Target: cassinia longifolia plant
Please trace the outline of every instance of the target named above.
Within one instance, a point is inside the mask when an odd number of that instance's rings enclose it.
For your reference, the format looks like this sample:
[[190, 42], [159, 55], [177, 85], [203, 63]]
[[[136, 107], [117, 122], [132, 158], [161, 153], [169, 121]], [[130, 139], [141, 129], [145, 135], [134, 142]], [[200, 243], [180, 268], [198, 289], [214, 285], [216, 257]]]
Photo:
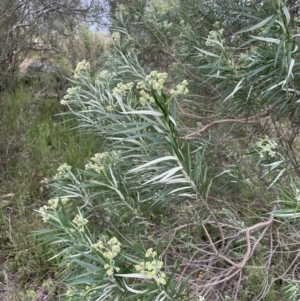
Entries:
[[[274, 294], [282, 294], [289, 300], [296, 301], [300, 294], [296, 273], [298, 268], [299, 246], [299, 156], [296, 151], [299, 147], [299, 85], [298, 20], [293, 13], [295, 8], [282, 1], [261, 2], [255, 6], [247, 2], [241, 6], [213, 1], [179, 0], [138, 2], [128, 6], [122, 6], [117, 9], [110, 53], [104, 67], [93, 75], [86, 60], [78, 64], [69, 89], [60, 103], [67, 107], [66, 117], [77, 120], [75, 130], [90, 134], [101, 144], [97, 153], [86, 161], [86, 165], [79, 171], [66, 164], [60, 166], [52, 181], [53, 197], [38, 212], [48, 227], [38, 231], [45, 242], [55, 247], [54, 256], [60, 263], [61, 277], [67, 287], [65, 300], [136, 300], [152, 301], [175, 300], [250, 300], [274, 300]], [[235, 9], [234, 14], [227, 14], [230, 5]]]

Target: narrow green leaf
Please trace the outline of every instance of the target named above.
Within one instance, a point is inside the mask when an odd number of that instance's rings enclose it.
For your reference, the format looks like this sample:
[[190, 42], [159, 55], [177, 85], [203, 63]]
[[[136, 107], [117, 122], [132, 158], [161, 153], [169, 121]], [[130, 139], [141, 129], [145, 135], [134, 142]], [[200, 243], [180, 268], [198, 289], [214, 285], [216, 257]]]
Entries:
[[290, 18], [291, 20], [290, 14], [286, 6], [284, 5], [282, 8], [282, 10], [285, 16], [286, 20], [286, 21], [287, 26], [290, 22]]
[[195, 49], [196, 49], [200, 52], [208, 56], [219, 58], [221, 57], [217, 55], [202, 49], [195, 47]]
[[280, 39], [270, 38], [265, 37], [255, 36], [250, 35], [250, 37], [252, 37], [254, 39], [262, 41], [267, 42], [278, 44], [282, 41]]
[[245, 79], [241, 79], [237, 84], [234, 89], [224, 100], [224, 102], [233, 96], [234, 96], [235, 93], [242, 88], [242, 84], [244, 80]]
[[273, 18], [274, 18], [274, 15], [272, 15], [266, 19], [255, 25], [239, 31], [235, 34], [237, 34], [253, 31], [262, 27], [266, 24]]
[[134, 173], [141, 170], [145, 169], [145, 168], [158, 163], [165, 161], [177, 161], [177, 158], [174, 156], [167, 156], [165, 157], [159, 158], [151, 161], [147, 163], [130, 170], [128, 173]]
[[295, 60], [292, 58], [290, 62], [289, 69], [288, 68], [287, 80], [289, 78], [292, 73], [293, 68], [295, 63]]
[[121, 114], [128, 115], [133, 114], [140, 115], [144, 115], [159, 116], [163, 116], [163, 114], [161, 112], [155, 111], [138, 110], [137, 110], [132, 110], [134, 111], [129, 111], [121, 113]]
[[116, 274], [114, 275], [120, 277], [125, 278], [132, 278], [145, 279], [149, 279], [146, 275], [139, 273], [132, 273], [128, 274]]
[[270, 188], [275, 184], [285, 171], [286, 169], [285, 168], [281, 170], [276, 177], [271, 183], [268, 188], [269, 189]]

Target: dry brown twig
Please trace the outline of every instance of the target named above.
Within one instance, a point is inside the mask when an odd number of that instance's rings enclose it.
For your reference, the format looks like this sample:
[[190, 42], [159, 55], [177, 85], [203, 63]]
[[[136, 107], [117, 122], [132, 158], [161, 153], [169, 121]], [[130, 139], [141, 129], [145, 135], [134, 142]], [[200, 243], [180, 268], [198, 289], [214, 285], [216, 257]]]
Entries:
[[205, 131], [209, 128], [215, 125], [225, 123], [233, 123], [256, 124], [267, 119], [271, 117], [270, 115], [267, 114], [257, 117], [256, 116], [252, 117], [245, 118], [239, 119], [229, 119], [215, 120], [199, 129], [180, 138], [184, 139], [188, 139], [200, 133]]

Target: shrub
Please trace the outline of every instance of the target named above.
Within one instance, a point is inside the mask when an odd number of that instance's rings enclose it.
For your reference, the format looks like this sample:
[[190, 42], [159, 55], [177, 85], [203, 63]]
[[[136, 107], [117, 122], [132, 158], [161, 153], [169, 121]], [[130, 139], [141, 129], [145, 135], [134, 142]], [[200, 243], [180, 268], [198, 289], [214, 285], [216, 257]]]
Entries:
[[[185, 300], [221, 300], [225, 298], [249, 298], [242, 291], [251, 276], [248, 289], [254, 293], [257, 300], [274, 297], [275, 282], [292, 281], [294, 271], [297, 267], [295, 258], [299, 248], [297, 227], [299, 211], [298, 168], [297, 154], [293, 149], [299, 143], [297, 126], [292, 126], [299, 117], [297, 79], [298, 75], [296, 21], [290, 12], [294, 9], [281, 1], [263, 4], [257, 8], [245, 4], [236, 14], [239, 21], [245, 21], [245, 27], [232, 36], [230, 30], [236, 30], [236, 20], [226, 19], [219, 6], [204, 6], [209, 19], [218, 21], [211, 27], [204, 22], [203, 29], [196, 19], [200, 6], [200, 1], [189, 1], [189, 7], [181, 1], [150, 1], [148, 5], [139, 1], [135, 7], [119, 9], [112, 38], [113, 44], [109, 58], [101, 73], [91, 75], [89, 64], [84, 61], [77, 65], [72, 83], [61, 103], [69, 108], [67, 115], [80, 123], [77, 129], [103, 141], [101, 150], [88, 161], [84, 169], [76, 171], [66, 164], [60, 167], [52, 183], [54, 197], [38, 211], [50, 228], [40, 231], [46, 242], [56, 246], [56, 258], [60, 258], [63, 269], [63, 278], [73, 299], [84, 295], [93, 300]], [[262, 283], [257, 283], [247, 270], [254, 265]], [[297, 292], [297, 285], [285, 291], [292, 301]], [[154, 48], [157, 60], [152, 61], [148, 51]], [[169, 59], [173, 66], [160, 64], [160, 59]], [[279, 297], [282, 285], [275, 291]]]

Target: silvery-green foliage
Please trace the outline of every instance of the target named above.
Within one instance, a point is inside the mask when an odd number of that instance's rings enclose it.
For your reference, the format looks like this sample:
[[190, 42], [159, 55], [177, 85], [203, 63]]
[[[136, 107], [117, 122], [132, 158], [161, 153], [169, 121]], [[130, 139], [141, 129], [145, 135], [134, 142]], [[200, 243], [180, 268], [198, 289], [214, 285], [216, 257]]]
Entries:
[[[69, 116], [78, 120], [78, 129], [92, 134], [104, 140], [100, 152], [94, 155], [87, 163], [84, 169], [73, 173], [70, 166], [65, 164], [60, 167], [53, 180], [52, 186], [56, 196], [38, 210], [44, 221], [50, 224], [50, 230], [40, 231], [46, 236], [45, 240], [57, 246], [57, 253], [54, 257], [59, 257], [64, 267], [63, 275], [69, 289], [66, 295], [76, 299], [83, 295], [92, 300], [117, 300], [124, 297], [135, 300], [136, 295], [159, 300], [181, 300], [187, 289], [183, 282], [177, 284], [175, 280], [176, 262], [172, 269], [163, 272], [163, 247], [169, 243], [167, 236], [178, 216], [170, 213], [178, 211], [178, 205], [187, 199], [198, 200], [199, 189], [205, 180], [201, 162], [205, 144], [194, 141], [192, 143], [180, 140], [176, 118], [176, 95], [187, 93], [187, 83], [178, 84], [170, 95], [166, 94], [164, 84], [167, 74], [154, 71], [145, 76], [133, 53], [124, 49], [124, 45], [117, 45], [110, 67], [114, 67], [115, 72], [103, 70], [93, 79], [90, 74], [88, 62], [79, 63], [74, 74], [73, 87], [68, 89], [67, 93], [61, 103], [69, 108]], [[160, 233], [155, 239], [156, 250], [150, 262], [143, 260], [153, 243], [151, 236], [155, 235], [151, 220], [153, 216], [166, 214], [170, 215], [155, 223]], [[105, 245], [116, 237], [123, 242], [124, 251], [115, 245], [119, 252], [110, 256]], [[192, 169], [191, 160], [199, 163], [198, 167]], [[88, 287], [83, 290], [83, 283]], [[120, 81], [124, 76], [127, 80]], [[97, 245], [98, 238], [101, 243]], [[139, 245], [134, 241], [138, 239]]]
[[[112, 37], [111, 52], [102, 70], [91, 76], [89, 62], [78, 63], [70, 87], [61, 103], [67, 107], [66, 118], [76, 119], [78, 132], [87, 132], [102, 142], [100, 151], [87, 160], [85, 167], [76, 171], [67, 165], [61, 166], [52, 183], [54, 198], [38, 210], [41, 216], [50, 226], [48, 230], [41, 230], [46, 241], [57, 246], [56, 257], [61, 259], [64, 279], [69, 288], [68, 294], [73, 298], [90, 297], [94, 300], [177, 300], [207, 298], [220, 301], [227, 284], [240, 274], [240, 282], [235, 287], [235, 298], [247, 277], [244, 264], [255, 264], [256, 249], [263, 269], [267, 269], [279, 250], [291, 239], [284, 226], [273, 224], [273, 217], [281, 218], [294, 230], [288, 219], [298, 218], [298, 158], [291, 148], [297, 139], [297, 129], [290, 130], [291, 121], [295, 122], [299, 116], [298, 97], [299, 68], [295, 19], [284, 1], [261, 2], [256, 8], [248, 2], [236, 7], [235, 17], [221, 12], [222, 2], [211, 5], [197, 1], [159, 1], [139, 2], [137, 6], [119, 8]], [[263, 274], [261, 292], [255, 292], [257, 300], [263, 300], [269, 290], [270, 274]], [[274, 248], [273, 225], [279, 238]], [[293, 265], [285, 266], [287, 273]], [[190, 124], [190, 117], [197, 121]], [[243, 28], [236, 27], [243, 22]]]

